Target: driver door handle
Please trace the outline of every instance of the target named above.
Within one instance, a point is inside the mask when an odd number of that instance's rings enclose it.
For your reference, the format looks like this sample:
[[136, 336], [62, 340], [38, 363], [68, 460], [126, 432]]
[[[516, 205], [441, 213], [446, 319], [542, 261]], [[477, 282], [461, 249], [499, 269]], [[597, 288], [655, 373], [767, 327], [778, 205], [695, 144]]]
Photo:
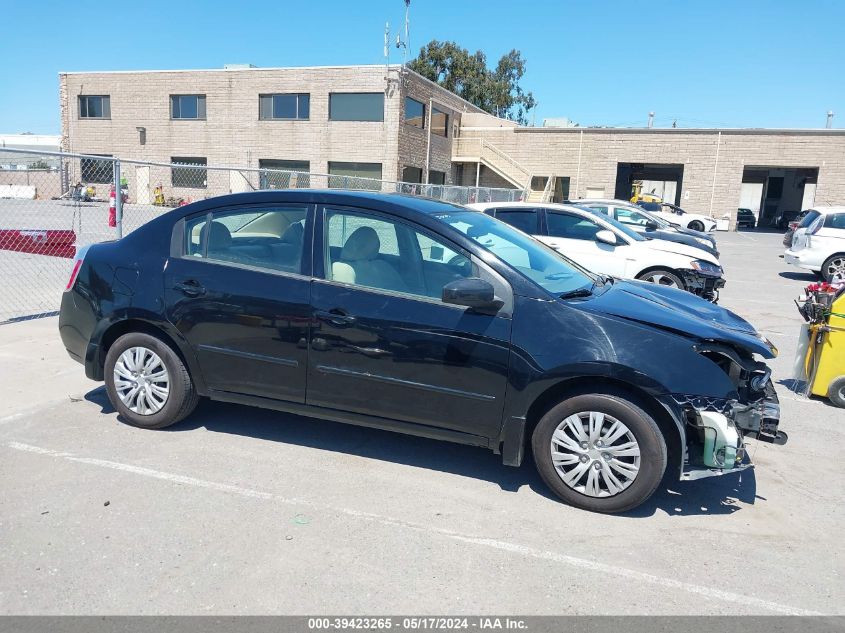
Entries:
[[316, 317], [321, 320], [329, 323], [337, 327], [347, 327], [354, 324], [356, 320], [356, 318], [340, 308], [334, 308], [328, 311], [318, 310], [314, 313]]

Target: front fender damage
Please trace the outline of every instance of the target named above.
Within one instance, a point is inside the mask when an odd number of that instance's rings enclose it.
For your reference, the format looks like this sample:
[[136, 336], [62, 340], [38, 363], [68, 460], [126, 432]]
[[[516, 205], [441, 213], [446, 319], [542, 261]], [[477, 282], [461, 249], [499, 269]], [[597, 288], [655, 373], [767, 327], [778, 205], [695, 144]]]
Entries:
[[781, 408], [767, 369], [762, 377], [752, 372], [740, 385], [738, 391], [745, 397], [741, 399], [724, 399], [677, 394], [671, 396], [683, 412], [687, 433], [687, 438], [681, 479], [691, 480], [737, 472], [754, 467], [747, 454], [745, 440], [749, 438], [776, 444], [785, 444], [788, 438], [786, 434], [778, 429]]

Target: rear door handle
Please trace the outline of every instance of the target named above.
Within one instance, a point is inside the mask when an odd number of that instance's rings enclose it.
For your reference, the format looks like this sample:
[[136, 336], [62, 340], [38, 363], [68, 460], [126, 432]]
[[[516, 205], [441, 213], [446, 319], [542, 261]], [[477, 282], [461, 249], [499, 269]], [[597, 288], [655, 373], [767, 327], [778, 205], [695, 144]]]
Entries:
[[174, 289], [190, 297], [197, 297], [205, 294], [206, 290], [199, 281], [191, 279], [175, 284]]
[[344, 310], [340, 308], [334, 308], [327, 311], [321, 310], [317, 310], [315, 314], [318, 319], [329, 323], [338, 327], [347, 327], [355, 323], [356, 319], [354, 316], [350, 315]]

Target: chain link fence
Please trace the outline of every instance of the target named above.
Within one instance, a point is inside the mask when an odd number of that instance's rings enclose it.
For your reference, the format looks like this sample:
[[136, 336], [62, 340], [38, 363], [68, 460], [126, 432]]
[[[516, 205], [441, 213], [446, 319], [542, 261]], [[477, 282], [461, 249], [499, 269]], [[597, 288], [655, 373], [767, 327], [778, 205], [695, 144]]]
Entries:
[[0, 279], [0, 323], [52, 314], [58, 310], [62, 292], [70, 275], [76, 250], [88, 244], [117, 239], [171, 209], [194, 201], [232, 193], [271, 189], [321, 188], [375, 191], [423, 196], [458, 204], [521, 200], [523, 190], [408, 183], [351, 176], [231, 166], [210, 166], [200, 159], [185, 158], [173, 163], [146, 162], [105, 156], [44, 152], [0, 147], [0, 264], [5, 272]]

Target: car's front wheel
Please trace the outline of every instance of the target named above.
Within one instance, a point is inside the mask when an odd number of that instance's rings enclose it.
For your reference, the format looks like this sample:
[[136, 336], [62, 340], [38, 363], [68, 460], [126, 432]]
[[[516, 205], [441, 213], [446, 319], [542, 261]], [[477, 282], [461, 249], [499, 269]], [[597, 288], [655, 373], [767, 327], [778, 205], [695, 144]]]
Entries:
[[146, 333], [134, 332], [122, 336], [113, 343], [107, 354], [104, 368], [106, 387], [110, 401], [123, 419], [134, 426], [152, 429], [160, 429], [176, 423], [191, 413], [197, 405], [198, 396], [186, 367], [179, 356], [163, 341]]
[[655, 420], [636, 404], [625, 397], [608, 394], [586, 394], [568, 398], [552, 408], [542, 417], [533, 431], [532, 444], [534, 459], [541, 477], [557, 496], [573, 506], [597, 512], [614, 513], [629, 510], [645, 502], [656, 490], [663, 476], [667, 463], [666, 442]]
[[665, 286], [678, 288], [684, 290], [685, 286], [682, 280], [678, 275], [671, 271], [663, 269], [657, 269], [655, 270], [650, 270], [639, 275], [638, 278], [640, 280]]
[[698, 220], [694, 220], [689, 223], [688, 228], [695, 231], [704, 232], [705, 228], [704, 223]]

